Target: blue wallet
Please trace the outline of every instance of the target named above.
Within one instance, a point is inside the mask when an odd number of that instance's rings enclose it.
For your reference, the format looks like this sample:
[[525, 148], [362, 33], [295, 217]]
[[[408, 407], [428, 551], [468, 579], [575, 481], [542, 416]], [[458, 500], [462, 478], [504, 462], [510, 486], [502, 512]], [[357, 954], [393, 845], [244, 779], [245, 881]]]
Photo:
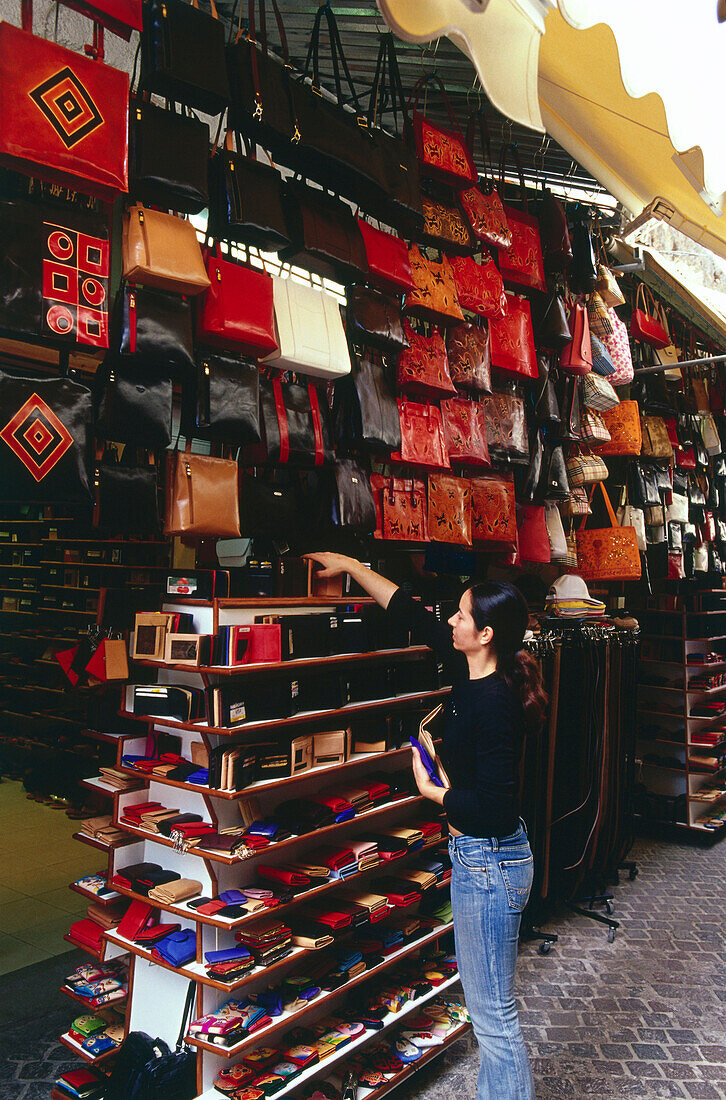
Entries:
[[171, 965], [176, 967], [181, 966], [193, 960], [196, 955], [196, 931], [192, 929], [183, 929], [168, 936], [155, 945], [152, 951], [152, 955], [159, 957]]
[[212, 964], [234, 960], [243, 960], [249, 958], [251, 954], [244, 946], [239, 947], [212, 951], [205, 953], [205, 960], [208, 964]]

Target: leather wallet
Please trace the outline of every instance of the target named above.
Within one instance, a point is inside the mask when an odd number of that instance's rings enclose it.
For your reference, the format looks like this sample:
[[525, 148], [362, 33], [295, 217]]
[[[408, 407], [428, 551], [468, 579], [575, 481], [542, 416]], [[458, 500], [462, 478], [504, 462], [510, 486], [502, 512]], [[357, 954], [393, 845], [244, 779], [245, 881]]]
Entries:
[[237, 947], [212, 951], [205, 953], [205, 961], [209, 964], [214, 964], [233, 961], [247, 960], [251, 958], [251, 954], [246, 947], [241, 945]]
[[298, 920], [293, 935], [293, 941], [296, 946], [316, 950], [332, 945], [335, 940], [327, 927], [314, 921]]
[[181, 966], [193, 960], [196, 955], [196, 929], [182, 929], [167, 937], [156, 945], [153, 949], [152, 954], [176, 967]]
[[304, 874], [281, 867], [275, 867], [263, 864], [260, 864], [257, 869], [257, 873], [260, 878], [269, 880], [300, 888], [306, 886], [310, 886], [310, 877], [306, 874]]
[[157, 886], [149, 891], [149, 898], [164, 904], [178, 904], [201, 893], [202, 886], [199, 881], [185, 878], [180, 878]]
[[118, 934], [126, 939], [133, 940], [148, 926], [155, 923], [153, 906], [138, 900], [133, 900], [129, 906], [117, 929]]
[[170, 923], [155, 925], [141, 930], [135, 937], [135, 943], [142, 945], [155, 945], [160, 941], [180, 929], [180, 924], [176, 923]]

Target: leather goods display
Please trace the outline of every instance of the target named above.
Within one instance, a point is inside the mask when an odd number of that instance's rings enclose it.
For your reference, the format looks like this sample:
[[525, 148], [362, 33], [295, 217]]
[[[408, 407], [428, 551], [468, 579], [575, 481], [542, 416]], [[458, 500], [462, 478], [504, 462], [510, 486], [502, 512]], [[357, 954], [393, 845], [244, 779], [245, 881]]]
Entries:
[[373, 532], [376, 526], [376, 510], [368, 473], [355, 459], [337, 459], [335, 464], [336, 496], [335, 504], [336, 508], [335, 519], [340, 526], [353, 529], [359, 532]]
[[642, 438], [639, 406], [637, 401], [623, 401], [615, 408], [605, 411], [602, 415], [611, 437], [611, 442], [597, 447], [598, 452], [603, 455], [640, 455], [642, 448]]
[[454, 277], [449, 261], [443, 256], [440, 263], [428, 259], [414, 243], [409, 250], [409, 255], [414, 287], [406, 296], [405, 307], [406, 311], [434, 321], [451, 324], [453, 320], [463, 321], [464, 317], [458, 302]]
[[401, 438], [401, 450], [390, 455], [392, 460], [434, 469], [448, 469], [450, 465], [447, 455], [441, 413], [437, 406], [404, 400], [399, 398], [398, 403]]
[[0, 378], [0, 494], [4, 500], [27, 501], [41, 500], [84, 501], [90, 496], [87, 468], [92, 413], [91, 392], [87, 387], [69, 378], [33, 378], [1, 370]]
[[197, 214], [209, 204], [207, 165], [210, 135], [208, 126], [193, 115], [160, 107], [141, 97], [132, 98], [130, 112], [129, 185], [132, 196], [145, 205], [156, 205], [189, 214]]
[[674, 449], [669, 437], [665, 422], [662, 417], [646, 415], [641, 417], [641, 425], [642, 445], [641, 454], [645, 457], [657, 459], [664, 459], [670, 462], [674, 459]]
[[265, 357], [264, 362], [280, 370], [290, 370], [320, 378], [336, 378], [350, 373], [350, 359], [338, 301], [330, 295], [314, 287], [299, 283], [291, 278], [274, 277], [272, 281], [275, 322], [275, 334], [276, 350]]
[[467, 321], [447, 329], [446, 349], [451, 379], [455, 386], [480, 393], [491, 393], [491, 364], [490, 331], [488, 323], [473, 324]]
[[129, 81], [127, 74], [20, 29], [7, 22], [0, 23], [0, 165], [112, 201], [117, 193], [128, 191], [128, 112]]
[[[440, 77], [434, 72], [421, 77], [413, 89], [408, 103], [413, 112], [413, 127], [421, 173], [436, 178], [458, 190], [466, 188], [479, 178], [473, 157], [455, 120], [449, 99]], [[433, 123], [417, 110], [418, 101], [427, 84], [434, 84], [441, 94], [449, 117], [450, 129], [446, 129]]]
[[244, 156], [240, 150], [241, 138], [237, 138], [237, 150], [234, 146], [232, 131], [227, 131], [224, 146], [216, 151], [209, 163], [210, 189], [209, 232], [214, 239], [247, 243], [264, 251], [275, 252], [291, 244], [286, 209], [283, 201], [284, 185], [280, 175], [275, 168], [254, 158], [252, 149]]
[[400, 238], [373, 226], [363, 218], [358, 217], [357, 222], [364, 246], [369, 280], [383, 290], [405, 292], [411, 289], [413, 285], [408, 249], [405, 241]]
[[491, 465], [487, 441], [487, 425], [485, 411], [481, 404], [461, 398], [456, 398], [441, 401], [441, 410], [448, 456], [451, 462], [472, 465], [487, 466]]
[[377, 518], [376, 537], [391, 540], [414, 541], [428, 541], [426, 483], [422, 480], [397, 478], [371, 474], [371, 484], [376, 506]]
[[547, 187], [543, 186], [542, 195], [538, 210], [541, 240], [546, 270], [552, 272], [561, 272], [567, 269], [573, 258], [572, 247], [566, 213], [562, 203]]
[[614, 372], [608, 376], [611, 383], [615, 386], [626, 385], [633, 381], [634, 375], [633, 361], [627, 329], [624, 323], [613, 309], [609, 309], [608, 314], [611, 322], [612, 332], [601, 336], [604, 345], [615, 368]]
[[171, 443], [172, 423], [172, 381], [169, 375], [154, 375], [147, 369], [122, 359], [107, 368], [100, 368], [96, 378], [103, 383], [97, 398], [96, 421], [96, 433], [102, 438], [122, 443], [147, 447], [153, 449], [165, 449]]
[[514, 544], [517, 538], [515, 492], [513, 480], [498, 476], [479, 476], [470, 481], [472, 528], [472, 538], [474, 542], [479, 542], [509, 545]]
[[200, 354], [198, 358], [194, 380], [183, 387], [183, 419], [187, 435], [237, 444], [260, 442], [259, 387], [259, 373], [254, 363], [218, 354]]
[[407, 320], [404, 326], [408, 347], [401, 352], [398, 359], [396, 371], [397, 385], [404, 392], [432, 399], [455, 394], [456, 390], [450, 375], [445, 342], [442, 333], [435, 331], [428, 337], [415, 331]]
[[346, 315], [350, 339], [390, 352], [396, 352], [408, 346], [403, 326], [400, 302], [395, 296], [386, 294], [379, 290], [361, 285], [354, 285], [348, 289]]
[[[458, 197], [475, 237], [482, 242], [499, 249], [511, 248], [512, 238], [501, 199], [484, 166], [484, 172], [477, 183], [460, 191]], [[473, 157], [477, 118], [485, 161], [491, 163], [491, 147], [485, 113], [483, 109], [475, 113], [471, 112], [467, 126], [466, 143]]]
[[529, 457], [529, 447], [523, 400], [514, 394], [494, 393], [482, 397], [481, 402], [484, 406], [487, 425], [487, 439], [491, 459], [518, 463], [527, 461]]
[[601, 488], [611, 527], [586, 530], [587, 517], [583, 517], [582, 523], [576, 534], [577, 542], [578, 572], [585, 581], [619, 581], [641, 579], [641, 562], [636, 531], [635, 527], [623, 527], [619, 525], [603, 482]]
[[210, 287], [210, 279], [205, 269], [200, 246], [193, 225], [188, 221], [170, 214], [144, 208], [140, 203], [124, 211], [122, 241], [123, 277], [130, 282], [187, 295], [198, 295]]
[[645, 284], [641, 282], [636, 293], [636, 302], [631, 319], [631, 334], [632, 338], [656, 348], [666, 348], [671, 342], [667, 327], [662, 322], [658, 314], [658, 309], [652, 294]]
[[260, 384], [260, 402], [264, 433], [266, 460], [275, 464], [299, 466], [317, 466], [332, 460], [332, 440], [326, 399], [313, 383], [304, 384], [282, 381], [278, 376], [271, 381]]
[[501, 370], [531, 378], [538, 378], [538, 367], [532, 327], [530, 305], [527, 298], [506, 294], [507, 310], [503, 317], [491, 318], [490, 325], [492, 366]]
[[467, 256], [473, 252], [473, 241], [469, 227], [459, 208], [436, 200], [424, 194], [422, 200], [424, 223], [421, 236], [425, 244], [442, 249], [450, 255]]
[[545, 276], [538, 222], [536, 218], [529, 214], [524, 178], [515, 146], [505, 146], [501, 149], [499, 191], [504, 196], [504, 183], [507, 155], [511, 151], [519, 177], [521, 211], [508, 205], [503, 207], [512, 238], [512, 245], [498, 254], [499, 269], [505, 282], [542, 291], [546, 289]]
[[190, 303], [185, 297], [146, 287], [133, 287], [124, 283], [117, 297], [114, 324], [117, 329], [117, 349], [125, 357], [131, 357], [137, 365], [158, 369], [159, 364], [164, 364], [165, 369], [184, 371], [193, 368], [193, 347]]
[[550, 563], [551, 557], [550, 542], [546, 522], [546, 511], [544, 505], [532, 504], [524, 504], [517, 507], [518, 517], [518, 549], [520, 560], [524, 562], [543, 564]]
[[569, 373], [579, 375], [588, 375], [592, 369], [592, 352], [587, 309], [583, 302], [576, 301], [571, 304], [568, 317], [568, 323], [572, 336], [571, 342], [563, 348], [560, 355], [560, 368]]
[[336, 438], [347, 446], [368, 446], [375, 450], [398, 450], [401, 444], [400, 427], [395, 393], [388, 380], [385, 367], [375, 355], [362, 354], [353, 356], [352, 374], [349, 379], [341, 380], [335, 385], [333, 411], [336, 430]]
[[167, 455], [166, 478], [166, 513], [164, 529], [165, 536], [182, 535], [189, 537], [213, 536], [223, 538], [240, 537], [238, 494], [238, 471], [236, 462], [211, 456], [175, 451]]
[[310, 187], [297, 179], [286, 182], [284, 195], [287, 220], [291, 241], [289, 246], [280, 250], [280, 259], [307, 269], [323, 277], [343, 282], [354, 281], [368, 270], [365, 248], [359, 225], [347, 204], [317, 188]]
[[467, 479], [436, 473], [428, 476], [428, 532], [431, 540], [462, 545], [471, 546], [471, 512], [469, 483]]
[[201, 301], [198, 317], [197, 336], [199, 342], [235, 352], [257, 356], [272, 352], [277, 346], [274, 319], [272, 279], [267, 273], [222, 259], [216, 250], [206, 256], [206, 265], [211, 285]]
[[144, 30], [141, 41], [141, 88], [212, 115], [217, 115], [230, 103], [230, 92], [225, 61], [225, 42], [224, 25], [219, 21], [213, 2], [211, 15], [182, 0], [146, 0], [143, 11]]
[[507, 310], [507, 301], [501, 276], [493, 260], [484, 253], [479, 263], [470, 257], [452, 257], [450, 262], [453, 273], [458, 301], [461, 307], [482, 316], [496, 318], [503, 317]]

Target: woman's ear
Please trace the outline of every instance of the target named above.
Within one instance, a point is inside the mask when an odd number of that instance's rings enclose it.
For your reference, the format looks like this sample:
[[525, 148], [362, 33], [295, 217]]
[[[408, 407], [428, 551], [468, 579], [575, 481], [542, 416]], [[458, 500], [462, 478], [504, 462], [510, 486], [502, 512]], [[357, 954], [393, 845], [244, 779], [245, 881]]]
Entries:
[[480, 636], [480, 641], [482, 645], [490, 645], [493, 639], [493, 630], [491, 626], [487, 625], [482, 629]]

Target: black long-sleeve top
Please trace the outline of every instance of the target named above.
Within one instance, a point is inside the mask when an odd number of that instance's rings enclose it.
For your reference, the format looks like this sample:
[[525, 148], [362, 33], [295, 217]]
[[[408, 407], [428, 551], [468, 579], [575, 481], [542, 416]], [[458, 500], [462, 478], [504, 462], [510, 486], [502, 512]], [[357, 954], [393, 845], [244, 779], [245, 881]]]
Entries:
[[463, 834], [478, 837], [505, 837], [515, 832], [519, 823], [518, 767], [525, 733], [525, 719], [521, 704], [503, 678], [496, 673], [477, 679], [470, 679], [466, 656], [454, 649], [451, 628], [438, 620], [434, 614], [399, 588], [388, 603], [388, 612], [410, 627], [417, 643], [428, 645], [442, 664], [453, 689], [445, 705], [445, 721], [439, 754], [452, 785], [443, 798], [443, 806], [451, 826]]

